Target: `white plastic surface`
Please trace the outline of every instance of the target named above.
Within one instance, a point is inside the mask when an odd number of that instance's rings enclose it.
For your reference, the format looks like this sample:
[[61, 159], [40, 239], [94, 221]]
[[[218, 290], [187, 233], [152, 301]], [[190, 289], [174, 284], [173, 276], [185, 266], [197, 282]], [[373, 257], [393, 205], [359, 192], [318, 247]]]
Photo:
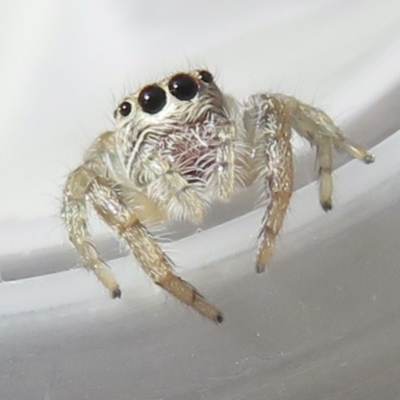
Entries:
[[[0, 270], [5, 282], [0, 283], [0, 400], [17, 399], [144, 399], [220, 399], [371, 400], [400, 398], [400, 196], [400, 7], [397, 1], [245, 1], [195, 2], [176, 0], [168, 2], [22, 2], [0, 6], [4, 63], [0, 77], [3, 95], [0, 158], [1, 215], [0, 221]], [[313, 151], [298, 141], [297, 188], [278, 248], [266, 274], [256, 276], [253, 266], [254, 245], [262, 210], [252, 211], [254, 198], [244, 194], [228, 207], [217, 206], [201, 232], [184, 237], [197, 228], [175, 226], [174, 241], [166, 246], [180, 273], [226, 314], [221, 327], [206, 321], [150, 283], [131, 257], [121, 257], [116, 242], [103, 235], [100, 241], [122, 287], [123, 299], [113, 302], [95, 279], [83, 269], [72, 269], [77, 259], [65, 240], [57, 212], [59, 193], [65, 174], [76, 165], [89, 140], [107, 127], [107, 121], [115, 102], [109, 102], [111, 90], [118, 97], [129, 80], [133, 87], [188, 64], [187, 60], [216, 69], [224, 88], [238, 96], [269, 89], [292, 93], [325, 108], [353, 139], [372, 147], [378, 161], [368, 166], [339, 156], [335, 176], [335, 209], [327, 215], [319, 208], [313, 170]]]

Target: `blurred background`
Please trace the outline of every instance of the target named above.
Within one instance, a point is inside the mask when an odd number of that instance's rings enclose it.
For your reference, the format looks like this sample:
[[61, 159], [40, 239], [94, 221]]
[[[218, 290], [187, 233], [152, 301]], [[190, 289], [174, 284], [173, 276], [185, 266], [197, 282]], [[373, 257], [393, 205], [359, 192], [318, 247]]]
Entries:
[[[0, 271], [4, 282], [0, 284], [1, 398], [76, 399], [352, 399], [400, 398], [399, 298], [398, 253], [399, 218], [397, 153], [400, 123], [400, 6], [398, 1], [289, 0], [151, 1], [20, 1], [0, 3], [0, 108]], [[125, 295], [121, 301], [111, 301], [93, 277], [77, 266], [76, 256], [68, 244], [59, 217], [61, 189], [68, 172], [80, 163], [83, 153], [98, 134], [113, 127], [112, 112], [122, 95], [172, 72], [196, 66], [207, 67], [215, 74], [222, 89], [240, 99], [261, 91], [280, 91], [325, 109], [351, 138], [373, 148], [378, 162], [368, 167], [339, 155], [337, 159], [335, 210], [327, 216], [320, 210], [315, 187], [314, 152], [300, 140], [295, 143], [298, 154], [295, 198], [271, 268], [264, 277], [254, 276], [252, 258], [261, 210], [254, 211], [254, 198], [243, 193], [230, 207], [218, 208], [197, 234], [197, 227], [173, 227], [168, 248], [181, 273], [225, 313], [226, 323], [216, 328], [156, 289], [110, 237], [98, 228], [100, 244], [122, 284]]]

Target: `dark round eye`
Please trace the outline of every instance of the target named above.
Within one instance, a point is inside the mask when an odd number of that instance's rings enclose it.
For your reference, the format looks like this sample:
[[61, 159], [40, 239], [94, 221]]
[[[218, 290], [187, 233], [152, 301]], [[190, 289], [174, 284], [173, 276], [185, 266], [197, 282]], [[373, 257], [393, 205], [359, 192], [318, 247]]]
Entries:
[[201, 80], [207, 83], [212, 83], [213, 81], [213, 77], [211, 73], [205, 70], [203, 70], [199, 72], [199, 76]]
[[126, 101], [122, 103], [121, 103], [118, 109], [119, 114], [123, 116], [128, 116], [130, 113], [132, 109], [132, 104]]
[[143, 111], [150, 114], [155, 114], [162, 110], [166, 103], [166, 94], [163, 89], [156, 85], [150, 85], [143, 88], [139, 94], [138, 101]]
[[198, 91], [198, 86], [194, 78], [188, 75], [184, 74], [176, 74], [169, 82], [168, 87], [171, 94], [180, 100], [186, 100], [184, 101], [190, 100], [195, 97]]

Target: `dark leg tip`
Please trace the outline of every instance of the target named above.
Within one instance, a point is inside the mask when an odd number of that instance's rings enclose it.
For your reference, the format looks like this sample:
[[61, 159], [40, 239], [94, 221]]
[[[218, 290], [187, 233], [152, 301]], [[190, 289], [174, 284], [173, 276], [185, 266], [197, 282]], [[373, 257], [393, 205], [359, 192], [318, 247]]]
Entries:
[[222, 314], [220, 314], [216, 316], [215, 321], [220, 324], [221, 323], [223, 322], [224, 318]]
[[370, 164], [374, 162], [375, 161], [375, 157], [371, 154], [368, 154], [368, 155], [364, 157], [363, 161], [367, 164]]
[[256, 272], [259, 273], [264, 273], [266, 268], [265, 266], [261, 265], [256, 265]]
[[120, 289], [121, 288], [118, 288], [111, 291], [111, 296], [113, 299], [117, 298], [121, 298], [122, 293]]
[[322, 202], [321, 205], [324, 211], [327, 212], [332, 210], [332, 208], [333, 208], [331, 203], [329, 202]]

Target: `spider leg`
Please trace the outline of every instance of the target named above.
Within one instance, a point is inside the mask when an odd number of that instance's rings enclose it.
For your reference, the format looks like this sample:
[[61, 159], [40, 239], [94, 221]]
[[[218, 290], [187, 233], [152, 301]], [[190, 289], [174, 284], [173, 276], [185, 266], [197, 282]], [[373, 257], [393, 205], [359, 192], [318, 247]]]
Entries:
[[136, 214], [127, 207], [114, 189], [112, 183], [105, 178], [95, 177], [88, 188], [87, 193], [89, 199], [94, 208], [103, 220], [121, 236], [125, 241], [145, 272], [149, 275], [156, 284], [162, 287], [182, 302], [193, 308], [204, 316], [219, 323], [223, 321], [222, 313], [204, 299], [204, 298], [197, 290], [174, 273], [172, 263], [143, 224], [139, 220]]
[[255, 163], [258, 175], [264, 183], [267, 203], [260, 233], [256, 262], [256, 272], [263, 272], [273, 253], [277, 237], [281, 228], [293, 190], [293, 160], [290, 139], [291, 135], [290, 116], [288, 107], [273, 96], [267, 95], [257, 95], [251, 97], [247, 112], [251, 115], [249, 119], [255, 134], [255, 142], [256, 146]]
[[291, 109], [291, 120], [293, 128], [302, 136], [306, 138], [311, 144], [316, 146], [317, 152], [317, 159], [319, 179], [319, 195], [322, 208], [326, 211], [332, 210], [332, 153], [334, 149], [345, 152], [352, 157], [360, 160], [368, 164], [374, 162], [374, 157], [365, 148], [346, 137], [334, 123], [330, 117], [323, 111], [303, 103], [292, 97], [280, 95], [279, 96]]
[[319, 195], [320, 203], [324, 211], [328, 211], [332, 209], [332, 195], [333, 191], [332, 174], [332, 142], [329, 138], [319, 139], [317, 146], [317, 153], [316, 157], [318, 166], [319, 186]]
[[70, 174], [67, 180], [64, 192], [64, 201], [62, 215], [66, 223], [69, 238], [80, 255], [84, 266], [95, 273], [100, 282], [108, 289], [112, 298], [121, 297], [121, 292], [119, 286], [109, 268], [101, 258], [96, 248], [92, 242], [92, 238], [89, 232], [88, 227], [87, 205], [86, 192], [92, 178], [92, 174], [85, 167], [81, 166]]

